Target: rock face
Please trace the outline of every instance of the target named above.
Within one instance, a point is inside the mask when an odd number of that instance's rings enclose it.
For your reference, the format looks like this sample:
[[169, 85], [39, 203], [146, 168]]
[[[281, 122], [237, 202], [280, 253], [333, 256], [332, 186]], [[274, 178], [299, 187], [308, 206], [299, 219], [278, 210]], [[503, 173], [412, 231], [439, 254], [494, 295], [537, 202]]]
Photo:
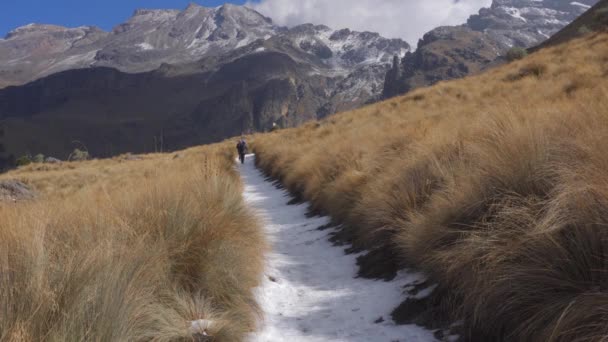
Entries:
[[101, 66], [115, 68], [128, 73], [152, 71], [164, 64], [180, 64], [198, 61], [204, 57], [224, 55], [234, 50], [251, 44], [258, 40], [282, 40], [292, 48], [296, 54], [309, 54], [305, 59], [316, 59], [320, 68], [332, 69], [335, 74], [346, 76], [359, 67], [371, 64], [380, 65], [389, 64], [393, 54], [404, 55], [410, 48], [407, 43], [397, 39], [390, 40], [369, 32], [353, 32], [347, 29], [335, 31], [325, 26], [303, 25], [291, 29], [275, 26], [270, 19], [247, 7], [227, 4], [216, 8], [207, 8], [192, 3], [184, 10], [137, 10], [128, 21], [115, 27], [111, 33], [92, 27], [83, 27], [71, 29], [57, 26], [32, 24], [16, 29], [0, 40], [0, 85], [20, 85], [57, 72], [73, 69]]
[[26, 200], [30, 200], [35, 198], [35, 194], [28, 186], [21, 182], [16, 180], [2, 180], [0, 183], [0, 202], [14, 202]]
[[576, 38], [593, 31], [605, 31], [608, 27], [608, 0], [600, 0], [597, 4], [574, 21], [549, 39], [529, 50], [533, 51], [550, 46], [561, 44], [570, 40]]
[[466, 25], [473, 30], [487, 33], [503, 50], [514, 46], [528, 48], [540, 43], [556, 33], [592, 7], [599, 0], [582, 0], [578, 1], [564, 0], [494, 0], [490, 8], [481, 9], [478, 15], [471, 16]]
[[69, 29], [54, 26], [32, 25], [14, 30], [0, 44], [0, 84], [20, 85], [0, 89], [0, 118], [6, 121], [6, 146], [14, 155], [43, 153], [65, 158], [74, 147], [73, 141], [83, 142], [94, 156], [107, 156], [129, 151], [137, 153], [174, 149], [215, 141], [243, 133], [270, 129], [275, 124], [286, 127], [362, 105], [381, 94], [385, 75], [394, 56], [403, 56], [411, 49], [407, 43], [398, 39], [386, 39], [375, 33], [334, 30], [322, 25], [302, 25], [292, 28], [278, 27], [269, 19], [246, 7], [230, 5], [213, 8], [191, 5], [184, 10], [137, 10], [131, 19], [108, 32], [89, 27]]
[[481, 32], [474, 31], [466, 27], [440, 27], [428, 33], [420, 40], [417, 51], [408, 54], [401, 60], [394, 60], [393, 65], [386, 77], [383, 95], [387, 98], [405, 93], [416, 88], [433, 84], [442, 80], [460, 78], [472, 73], [478, 72], [485, 66], [495, 60], [501, 51], [497, 43]]
[[481, 71], [513, 47], [529, 48], [542, 42], [556, 33], [593, 6], [599, 0], [583, 0], [575, 2], [567, 0], [494, 0], [490, 8], [482, 8], [479, 13], [470, 17], [465, 25], [450, 27], [440, 27], [429, 32], [419, 41], [417, 51], [408, 54], [398, 63], [393, 63], [393, 68], [386, 74], [383, 97], [387, 98], [402, 94], [418, 87], [431, 85], [439, 81], [461, 77]]

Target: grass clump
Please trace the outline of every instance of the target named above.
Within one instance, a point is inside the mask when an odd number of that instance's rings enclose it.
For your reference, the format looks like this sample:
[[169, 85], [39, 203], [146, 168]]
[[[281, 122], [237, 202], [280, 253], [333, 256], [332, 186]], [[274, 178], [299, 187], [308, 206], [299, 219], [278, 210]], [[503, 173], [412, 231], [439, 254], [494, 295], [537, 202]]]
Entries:
[[69, 155], [68, 160], [71, 161], [85, 161], [90, 159], [90, 157], [89, 152], [85, 150], [81, 150], [77, 148]]
[[608, 159], [604, 152], [605, 138], [608, 134], [608, 79], [604, 78], [605, 57], [608, 52], [608, 34], [593, 35], [535, 53], [522, 59], [480, 75], [417, 90], [415, 95], [406, 95], [298, 128], [256, 137], [257, 164], [269, 175], [281, 180], [287, 189], [310, 201], [313, 209], [330, 215], [342, 228], [339, 236], [358, 247], [383, 252], [385, 258], [365, 267], [381, 268], [389, 262], [403, 267], [412, 265], [428, 274], [430, 283], [438, 283], [445, 299], [435, 308], [450, 315], [454, 321], [465, 320], [460, 334], [470, 339], [494, 341], [602, 341], [608, 337], [608, 295], [605, 290], [608, 279], [608, 239], [606, 235], [608, 204]]
[[29, 155], [25, 155], [16, 159], [16, 161], [15, 161], [17, 166], [23, 166], [31, 164], [33, 161], [31, 156]]
[[509, 74], [505, 77], [505, 80], [511, 82], [517, 81], [527, 77], [534, 77], [538, 78], [544, 75], [547, 71], [547, 66], [542, 63], [529, 63], [520, 68], [518, 72]]
[[509, 49], [506, 54], [506, 59], [510, 62], [517, 60], [519, 60], [525, 58], [528, 54], [527, 50], [524, 48], [518, 47], [514, 47], [510, 49]]
[[[47, 165], [32, 164], [4, 174], [0, 178], [19, 179], [42, 192], [39, 200], [20, 203], [0, 203], [0, 311], [0, 341], [75, 340], [100, 341], [190, 341], [206, 333], [212, 341], [239, 341], [255, 327], [259, 311], [252, 292], [261, 278], [265, 242], [257, 221], [243, 203], [240, 180], [234, 168], [231, 144], [180, 151], [184, 158], [175, 159], [170, 155], [148, 155], [128, 163], [117, 159]], [[205, 331], [193, 330], [191, 321], [204, 320]]]

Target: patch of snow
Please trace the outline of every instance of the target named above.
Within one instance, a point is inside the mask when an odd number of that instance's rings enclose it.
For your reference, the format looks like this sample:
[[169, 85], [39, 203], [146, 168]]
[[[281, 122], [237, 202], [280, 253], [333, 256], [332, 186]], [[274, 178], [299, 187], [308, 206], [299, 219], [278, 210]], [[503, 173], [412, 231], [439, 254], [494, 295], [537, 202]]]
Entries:
[[525, 22], [527, 22], [527, 19], [526, 19], [522, 16], [520, 11], [518, 8], [512, 7], [506, 7], [504, 8], [507, 13], [508, 14], [513, 17], [517, 19], [519, 19]]
[[253, 51], [257, 53], [260, 52], [264, 52], [266, 50], [265, 47], [260, 47], [256, 49]]
[[254, 41], [248, 37], [238, 41], [238, 42], [235, 47], [235, 49], [238, 48], [243, 47], [250, 44], [250, 43]]
[[152, 50], [155, 48], [152, 45], [146, 42], [142, 43], [135, 45], [140, 48], [140, 50], [146, 51], [148, 50]]
[[537, 29], [537, 33], [543, 36], [548, 39], [549, 37], [550, 39], [550, 35], [547, 34], [543, 32], [539, 29], [538, 31]]
[[383, 342], [400, 341], [417, 342], [435, 341], [432, 332], [414, 325], [397, 326], [392, 320], [390, 315], [393, 309], [406, 299], [403, 286], [423, 280], [420, 274], [402, 271], [392, 282], [356, 278], [358, 268], [356, 264], [357, 255], [346, 255], [342, 247], [335, 247], [328, 241], [331, 230], [319, 231], [318, 227], [329, 222], [329, 218], [306, 218], [307, 204], [288, 206], [289, 196], [285, 191], [278, 190], [254, 167], [254, 155], [247, 155], [245, 165], [239, 165], [245, 186], [244, 193], [245, 202], [264, 220], [266, 233], [273, 250], [266, 255], [267, 263], [262, 286], [257, 289], [257, 298], [265, 314], [265, 319], [258, 331], [249, 335], [247, 341], [252, 342], [335, 342], [342, 341], [361, 342], [374, 341]]
[[181, 11], [177, 10], [166, 10], [154, 9], [150, 10], [146, 9], [136, 10], [136, 14], [130, 18], [128, 22], [133, 23], [139, 23], [154, 22], [159, 23], [175, 20]]
[[578, 2], [570, 2], [570, 4], [574, 6], [578, 6], [586, 9], [590, 9], [591, 7], [592, 6], [588, 5]]
[[37, 77], [42, 77], [52, 73], [70, 69], [82, 67], [89, 66], [95, 61], [95, 57], [99, 50], [93, 50], [89, 52], [81, 54], [69, 56], [69, 57], [57, 60], [56, 58], [46, 60], [44, 65], [42, 69], [36, 73]]
[[418, 299], [422, 299], [427, 297], [429, 296], [437, 289], [438, 285], [439, 284], [435, 284], [424, 289], [414, 296], [412, 297]]
[[210, 336], [208, 335], [208, 331], [213, 325], [213, 321], [204, 319], [200, 319], [191, 322], [191, 325], [189, 329], [191, 335], [197, 335]]

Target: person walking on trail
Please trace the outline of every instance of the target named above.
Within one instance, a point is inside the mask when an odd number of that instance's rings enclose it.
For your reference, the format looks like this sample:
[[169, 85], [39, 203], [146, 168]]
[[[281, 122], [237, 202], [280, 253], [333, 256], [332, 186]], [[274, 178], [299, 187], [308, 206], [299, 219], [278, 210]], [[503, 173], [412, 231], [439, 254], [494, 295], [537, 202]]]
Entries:
[[239, 159], [241, 162], [241, 164], [244, 164], [245, 159], [245, 155], [248, 149], [246, 141], [243, 139], [241, 139], [237, 144], [237, 146], [236, 147], [239, 155]]

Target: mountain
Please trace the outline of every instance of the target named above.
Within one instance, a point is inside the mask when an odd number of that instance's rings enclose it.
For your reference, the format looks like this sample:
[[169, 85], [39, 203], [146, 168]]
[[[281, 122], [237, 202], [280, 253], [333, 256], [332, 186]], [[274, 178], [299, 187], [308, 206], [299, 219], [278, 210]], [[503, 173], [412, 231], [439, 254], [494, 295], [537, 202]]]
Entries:
[[431, 85], [439, 81], [457, 78], [476, 73], [494, 64], [497, 59], [513, 47], [530, 48], [544, 41], [566, 26], [593, 6], [598, 0], [582, 0], [575, 2], [568, 0], [494, 0], [489, 8], [482, 8], [479, 13], [470, 17], [465, 25], [436, 28], [425, 35], [419, 42], [416, 51], [408, 53], [400, 60], [396, 60], [386, 76], [383, 97], [388, 98], [404, 93], [419, 87]]
[[155, 70], [163, 63], [177, 64], [195, 61], [209, 54], [221, 54], [273, 34], [275, 29], [271, 21], [258, 13], [243, 7], [228, 5], [217, 8], [206, 8], [192, 4], [183, 11], [173, 10], [136, 10], [128, 21], [115, 27], [112, 32], [104, 32], [94, 27], [67, 28], [55, 26], [32, 24], [17, 29], [9, 33], [4, 40], [0, 40], [0, 61], [2, 65], [2, 72], [12, 77], [4, 78], [15, 84], [22, 84], [61, 71], [78, 68], [101, 66], [113, 67], [126, 72], [139, 72]]
[[604, 31], [608, 29], [608, 0], [600, 0], [597, 4], [559, 32], [539, 45], [531, 49], [531, 51], [536, 51], [546, 47], [564, 43], [572, 39], [593, 31]]
[[404, 40], [383, 38], [378, 33], [334, 30], [322, 25], [302, 25], [291, 28], [275, 26], [271, 20], [246, 7], [231, 5], [209, 8], [192, 4], [182, 11], [168, 10], [137, 10], [128, 21], [107, 32], [91, 27], [70, 29], [46, 25], [30, 25], [12, 31], [0, 43], [0, 83], [13, 85], [0, 90], [0, 118], [6, 121], [5, 147], [13, 154], [42, 153], [65, 157], [74, 146], [73, 141], [83, 142], [95, 156], [105, 156], [127, 151], [144, 152], [162, 148], [175, 149], [214, 141], [246, 132], [268, 130], [276, 124], [283, 127], [293, 126], [312, 119], [360, 106], [381, 95], [385, 74], [394, 55], [402, 56], [411, 49]]

